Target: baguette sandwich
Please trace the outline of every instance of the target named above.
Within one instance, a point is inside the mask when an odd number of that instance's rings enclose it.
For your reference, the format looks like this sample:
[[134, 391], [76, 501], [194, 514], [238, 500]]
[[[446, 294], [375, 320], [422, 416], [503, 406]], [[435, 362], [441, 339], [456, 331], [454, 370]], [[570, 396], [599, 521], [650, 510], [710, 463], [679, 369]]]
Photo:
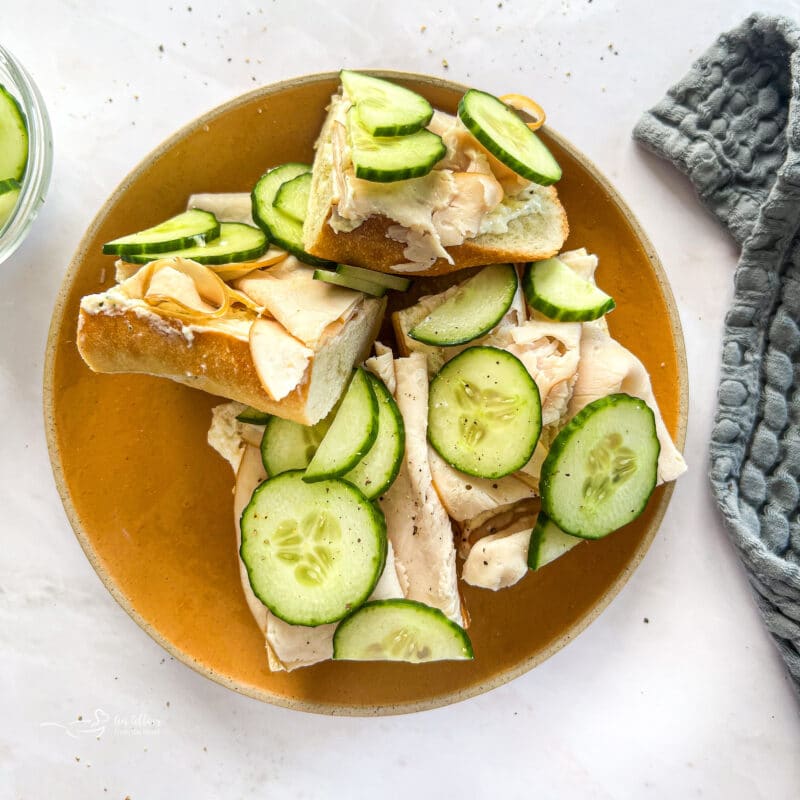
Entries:
[[[362, 81], [375, 80], [344, 71], [342, 91], [332, 97], [325, 122], [316, 145], [310, 200], [303, 229], [304, 250], [317, 257], [382, 271], [434, 276], [471, 266], [545, 259], [557, 253], [568, 235], [567, 217], [554, 187], [527, 180], [500, 160], [472, 134], [460, 117], [434, 110], [423, 133], [441, 142], [440, 158], [425, 175], [397, 181], [394, 176], [405, 173], [386, 171], [381, 177], [360, 178], [357, 149], [368, 136], [358, 123], [359, 97], [363, 95]], [[395, 91], [414, 94], [384, 81], [375, 81]], [[400, 151], [406, 137], [393, 137]], [[386, 159], [396, 164], [399, 156], [391, 153]], [[398, 95], [396, 105], [402, 105], [404, 95]]]
[[223, 280], [210, 268], [184, 258], [165, 258], [149, 263], [107, 291], [81, 299], [77, 343], [82, 358], [93, 371], [105, 373], [144, 373], [168, 378], [303, 424], [312, 425], [329, 413], [349, 379], [354, 365], [365, 358], [383, 318], [385, 300], [314, 280], [312, 269], [284, 253], [279, 262], [267, 267], [239, 270], [242, 277]]

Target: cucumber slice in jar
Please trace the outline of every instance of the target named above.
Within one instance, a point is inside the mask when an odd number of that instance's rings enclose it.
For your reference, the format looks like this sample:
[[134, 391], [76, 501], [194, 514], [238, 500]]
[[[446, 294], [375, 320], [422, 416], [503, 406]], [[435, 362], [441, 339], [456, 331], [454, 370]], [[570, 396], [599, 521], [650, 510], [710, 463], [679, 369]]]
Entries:
[[341, 70], [340, 79], [346, 95], [358, 109], [358, 115], [363, 126], [370, 135], [384, 137], [412, 134], [428, 125], [433, 115], [433, 108], [427, 100], [417, 93], [391, 82], [364, 74], [348, 70]]
[[154, 226], [138, 232], [112, 240], [103, 245], [103, 253], [125, 257], [136, 254], [148, 254], [147, 259], [152, 261], [156, 254], [174, 251], [203, 244], [220, 237], [220, 224], [214, 214], [200, 209], [190, 209]]
[[257, 225], [264, 230], [275, 244], [286, 250], [300, 260], [314, 266], [332, 266], [332, 262], [314, 257], [303, 250], [303, 224], [277, 208], [274, 203], [281, 186], [299, 176], [311, 172], [311, 165], [293, 162], [272, 168], [260, 177], [252, 192], [252, 216]]
[[598, 539], [626, 525], [642, 513], [656, 485], [660, 445], [657, 437], [654, 414], [644, 401], [626, 394], [614, 394], [592, 402], [576, 415], [557, 435], [542, 466], [540, 485], [543, 510], [564, 533], [581, 538]]
[[372, 500], [380, 496], [392, 485], [400, 469], [405, 449], [405, 431], [402, 417], [394, 399], [382, 381], [370, 373], [366, 373], [377, 399], [378, 407], [378, 432], [374, 443], [365, 456], [349, 471], [341, 477], [355, 486], [368, 498]]
[[201, 264], [209, 265], [224, 264], [248, 261], [258, 258], [268, 249], [269, 241], [261, 229], [241, 223], [219, 223], [219, 237], [206, 243], [165, 252], [151, 252], [125, 253], [120, 256], [123, 260], [132, 263], [143, 264], [162, 258], [180, 257], [193, 260]]
[[357, 108], [350, 108], [347, 117], [347, 126], [352, 152], [352, 159], [356, 177], [375, 182], [391, 182], [424, 176], [446, 155], [446, 147], [439, 136], [425, 129], [420, 130], [407, 136], [385, 137], [373, 137], [363, 126], [357, 114]]
[[591, 282], [582, 278], [556, 257], [528, 264], [523, 277], [523, 291], [530, 306], [551, 319], [561, 321], [588, 321], [597, 319], [615, 308], [615, 300]]
[[472, 644], [465, 630], [447, 618], [440, 610], [416, 601], [404, 599], [388, 599], [368, 602], [341, 621], [335, 631], [333, 641], [333, 660], [374, 661], [397, 661], [417, 664], [445, 660], [473, 660]]
[[430, 383], [428, 434], [430, 443], [443, 459], [457, 470], [473, 476], [493, 479], [502, 477], [518, 470], [530, 460], [541, 432], [541, 406], [539, 392], [535, 382], [519, 359], [507, 351], [487, 346], [475, 346], [467, 349], [445, 364]]
[[545, 145], [514, 111], [495, 96], [472, 88], [464, 95], [459, 104], [458, 116], [473, 136], [500, 161], [522, 177], [541, 185], [550, 185], [560, 180], [562, 173], [561, 168]]
[[584, 540], [565, 533], [541, 510], [531, 534], [528, 555], [528, 565], [531, 570], [537, 570], [558, 558]]
[[384, 568], [387, 549], [386, 527], [382, 512], [352, 485], [340, 480], [327, 480], [312, 484], [304, 483], [302, 471], [290, 471], [269, 479], [257, 487], [241, 518], [241, 557], [254, 593], [273, 614], [290, 624], [316, 626], [337, 621], [364, 602], [372, 592]]
[[309, 464], [303, 480], [311, 482], [340, 476], [352, 469], [369, 451], [375, 441], [378, 431], [378, 405], [375, 393], [364, 369], [357, 367], [328, 430]]
[[22, 180], [27, 165], [29, 149], [29, 141], [26, 117], [19, 103], [1, 83], [0, 86], [0, 178], [7, 179]]
[[315, 269], [313, 276], [314, 279], [347, 288], [359, 291], [374, 297], [383, 297], [388, 290], [385, 286], [382, 286], [363, 279], [348, 276], [328, 270], [322, 269]]
[[274, 476], [290, 470], [304, 469], [308, 466], [331, 425], [333, 414], [312, 426], [307, 426], [274, 416], [266, 424], [261, 443], [262, 462], [268, 475]]
[[305, 221], [310, 193], [312, 177], [310, 172], [306, 172], [280, 185], [276, 194], [274, 202], [274, 207], [301, 224]]
[[510, 307], [517, 289], [518, 280], [516, 271], [512, 264], [498, 264], [485, 267], [458, 287], [455, 293], [420, 322], [408, 333], [411, 338], [429, 345], [448, 346], [466, 343], [486, 334], [499, 323]]
[[413, 282], [409, 279], [401, 276], [379, 272], [374, 270], [343, 264], [339, 264], [336, 268], [336, 272], [344, 276], [368, 281], [393, 290], [402, 291], [407, 291]]
[[0, 181], [0, 230], [11, 216], [15, 208], [18, 201], [21, 188], [21, 184], [16, 179], [8, 179]]

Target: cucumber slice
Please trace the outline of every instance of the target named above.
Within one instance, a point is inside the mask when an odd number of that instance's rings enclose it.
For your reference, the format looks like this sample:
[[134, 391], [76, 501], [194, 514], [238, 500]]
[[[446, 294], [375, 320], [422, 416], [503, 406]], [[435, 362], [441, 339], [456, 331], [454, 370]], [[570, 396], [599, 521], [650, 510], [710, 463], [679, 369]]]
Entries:
[[446, 660], [470, 660], [474, 658], [471, 642], [465, 630], [447, 618], [440, 610], [416, 601], [404, 599], [388, 599], [368, 602], [341, 621], [335, 631], [333, 641], [333, 659], [338, 660], [369, 661], [395, 661], [418, 663]]
[[268, 413], [259, 411], [251, 406], [248, 406], [235, 417], [237, 421], [251, 424], [264, 425], [268, 422], [271, 417]]
[[358, 115], [362, 124], [370, 135], [384, 137], [412, 134], [428, 125], [433, 115], [433, 109], [429, 102], [417, 93], [385, 80], [348, 70], [341, 70], [340, 79], [347, 96], [358, 109]]
[[11, 216], [16, 206], [21, 189], [21, 184], [16, 179], [8, 179], [0, 181], [0, 230]]
[[356, 107], [348, 110], [347, 125], [352, 151], [352, 159], [356, 177], [375, 182], [392, 182], [426, 175], [446, 153], [446, 147], [440, 137], [425, 129], [420, 130], [407, 136], [387, 137], [374, 137], [363, 126], [358, 116]]
[[542, 466], [540, 486], [543, 510], [564, 532], [581, 538], [598, 539], [622, 527], [640, 515], [655, 487], [660, 446], [656, 432], [654, 413], [643, 400], [624, 394], [614, 394], [592, 402], [576, 415], [557, 435]]
[[7, 179], [21, 180], [27, 165], [29, 146], [27, 123], [25, 115], [19, 103], [8, 91], [4, 86], [0, 84], [0, 178]]
[[261, 444], [262, 462], [268, 475], [274, 476], [290, 470], [304, 469], [308, 466], [331, 424], [333, 415], [329, 416], [312, 426], [307, 426], [277, 417], [273, 417], [267, 422]]
[[103, 245], [103, 253], [123, 256], [137, 254], [148, 254], [148, 260], [152, 260], [153, 254], [175, 251], [194, 246], [216, 239], [220, 236], [220, 224], [214, 214], [200, 209], [190, 209], [150, 228], [108, 242]]
[[486, 267], [459, 286], [455, 293], [408, 332], [412, 338], [429, 345], [446, 346], [462, 344], [473, 340], [487, 333], [498, 324], [510, 307], [517, 289], [518, 281], [516, 270], [511, 264], [497, 264]]
[[368, 453], [376, 438], [378, 431], [378, 405], [375, 393], [364, 369], [357, 368], [330, 426], [306, 470], [304, 480], [311, 482], [342, 475], [350, 470]]
[[462, 472], [478, 477], [499, 478], [521, 469], [531, 458], [541, 431], [541, 406], [538, 388], [523, 364], [510, 352], [487, 346], [475, 346], [467, 349], [445, 364], [433, 379], [430, 386], [428, 437], [432, 446], [447, 463]]
[[280, 185], [276, 194], [274, 202], [274, 207], [301, 224], [305, 221], [308, 205], [312, 176], [310, 172], [306, 172]]
[[366, 455], [349, 471], [343, 475], [342, 479], [352, 483], [369, 499], [375, 499], [385, 492], [395, 480], [401, 466], [405, 448], [405, 432], [403, 420], [395, 401], [382, 381], [370, 373], [365, 373], [376, 396], [378, 407], [378, 432], [374, 443]]
[[523, 290], [530, 306], [551, 319], [562, 321], [588, 321], [597, 319], [615, 308], [615, 300], [590, 282], [582, 278], [556, 257], [528, 264], [523, 277]]
[[565, 533], [541, 510], [537, 518], [536, 524], [531, 533], [528, 555], [528, 565], [531, 570], [537, 570], [563, 555], [582, 541], [583, 539]]
[[342, 275], [368, 281], [393, 290], [402, 291], [407, 291], [413, 282], [409, 279], [401, 276], [384, 273], [369, 269], [343, 264], [339, 264], [336, 268], [336, 272]]
[[313, 276], [314, 279], [323, 281], [332, 284], [359, 291], [372, 296], [379, 297], [383, 297], [389, 289], [385, 287], [360, 278], [351, 277], [327, 270], [323, 269], [315, 269]]
[[542, 185], [550, 185], [560, 180], [562, 173], [560, 166], [544, 144], [517, 114], [495, 96], [472, 88], [465, 94], [459, 103], [458, 116], [470, 132], [480, 143], [503, 163], [522, 177]]
[[240, 552], [253, 592], [276, 616], [290, 624], [312, 626], [335, 622], [363, 603], [372, 592], [383, 570], [387, 550], [386, 527], [382, 512], [352, 485], [340, 480], [327, 480], [312, 484], [304, 483], [302, 471], [291, 471], [269, 479], [257, 487], [241, 518], [242, 538]]
[[241, 223], [219, 223], [219, 237], [204, 244], [163, 252], [124, 253], [120, 258], [131, 263], [144, 264], [161, 258], [180, 257], [193, 260], [201, 264], [209, 265], [235, 263], [256, 259], [266, 251], [269, 245], [268, 239], [260, 229]]
[[275, 167], [262, 175], [252, 191], [252, 216], [257, 225], [266, 232], [274, 243], [289, 252], [301, 261], [316, 266], [333, 266], [331, 262], [311, 256], [303, 250], [303, 224], [275, 207], [274, 203], [281, 185], [303, 174], [310, 173], [311, 169], [310, 165], [292, 162]]

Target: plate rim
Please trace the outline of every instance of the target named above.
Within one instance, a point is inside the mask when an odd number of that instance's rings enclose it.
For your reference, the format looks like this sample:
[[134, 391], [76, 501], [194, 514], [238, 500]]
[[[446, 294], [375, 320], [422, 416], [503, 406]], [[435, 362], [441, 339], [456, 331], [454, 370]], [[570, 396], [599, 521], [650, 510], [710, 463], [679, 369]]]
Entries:
[[[48, 330], [43, 373], [43, 408], [46, 443], [56, 487], [69, 523], [85, 555], [106, 589], [133, 621], [174, 658], [210, 680], [238, 693], [280, 707], [322, 715], [359, 717], [407, 714], [443, 707], [486, 693], [527, 673], [562, 649], [594, 622], [620, 592], [644, 558], [661, 526], [675, 486], [674, 480], [666, 486], [647, 532], [628, 563], [588, 612], [563, 631], [541, 651], [483, 681], [463, 689], [423, 700], [397, 704], [354, 706], [328, 704], [291, 698], [240, 683], [218, 672], [175, 645], [139, 613], [101, 564], [87, 533], [83, 528], [69, 492], [57, 440], [54, 401], [54, 369], [59, 347], [58, 334], [66, 317], [67, 301], [77, 277], [77, 266], [84, 258], [99, 226], [141, 172], [195, 130], [240, 106], [285, 90], [337, 78], [339, 70], [302, 75], [265, 85], [230, 99], [186, 123], [138, 161], [120, 182], [99, 209], [84, 233], [70, 261], [57, 293]], [[664, 268], [652, 243], [629, 206], [594, 162], [548, 125], [547, 135], [577, 161], [605, 191], [631, 227], [653, 270], [665, 301], [675, 348], [679, 388], [677, 429], [674, 442], [680, 451], [684, 450], [688, 420], [689, 388], [685, 342], [678, 308]], [[415, 72], [371, 69], [364, 72], [390, 79], [416, 81], [454, 92], [465, 92], [469, 87], [457, 82]]]

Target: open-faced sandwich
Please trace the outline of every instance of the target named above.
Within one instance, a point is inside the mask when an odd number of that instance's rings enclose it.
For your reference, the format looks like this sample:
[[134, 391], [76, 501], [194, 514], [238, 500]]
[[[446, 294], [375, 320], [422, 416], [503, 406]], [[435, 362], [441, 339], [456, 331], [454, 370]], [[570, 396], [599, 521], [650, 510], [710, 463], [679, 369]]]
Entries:
[[[265, 639], [270, 668], [287, 671], [328, 659], [425, 661], [473, 658], [458, 580], [493, 591], [512, 585], [586, 540], [600, 539], [629, 523], [643, 511], [656, 484], [676, 479], [686, 467], [662, 420], [646, 370], [634, 355], [611, 337], [605, 318], [615, 303], [594, 281], [599, 259], [584, 248], [561, 253], [568, 227], [554, 187], [561, 169], [516, 109], [533, 104], [501, 100], [473, 90], [464, 95], [456, 118], [435, 110], [418, 94], [371, 76], [345, 71], [319, 137], [313, 165], [290, 163], [270, 168], [247, 195], [192, 195], [186, 211], [164, 223], [106, 244], [105, 251], [118, 256], [116, 287], [82, 300], [77, 344], [89, 367], [102, 372], [141, 372], [169, 377], [230, 399], [214, 409], [207, 441], [232, 465], [234, 480], [234, 518], [244, 595]], [[426, 277], [453, 272], [425, 294]], [[391, 323], [377, 341], [389, 300]]]

